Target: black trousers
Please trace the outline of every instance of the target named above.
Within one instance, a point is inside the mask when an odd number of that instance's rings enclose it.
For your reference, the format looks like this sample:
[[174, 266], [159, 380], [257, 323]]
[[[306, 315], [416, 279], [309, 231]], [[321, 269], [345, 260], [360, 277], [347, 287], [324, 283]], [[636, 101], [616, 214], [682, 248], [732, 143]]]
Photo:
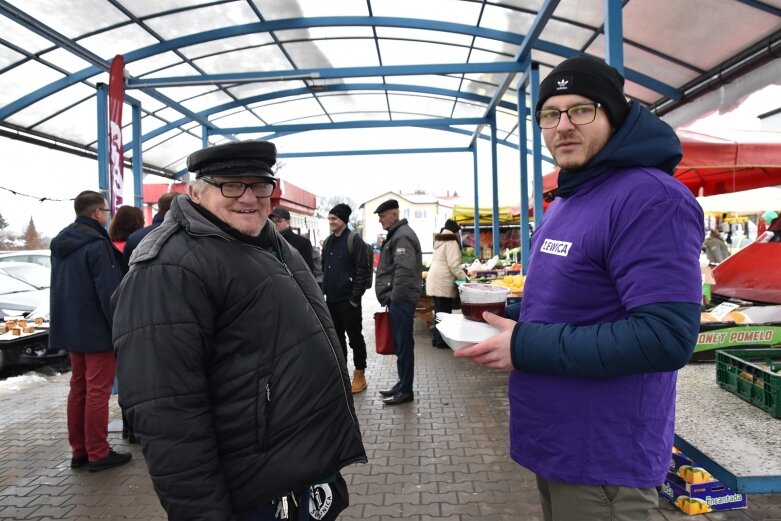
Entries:
[[[438, 297], [434, 296], [433, 299], [434, 310], [435, 314], [439, 312], [452, 313], [453, 307], [453, 299], [448, 297]], [[433, 331], [432, 345], [436, 347], [448, 347], [444, 340], [442, 338], [436, 326]]]
[[353, 352], [353, 358], [355, 369], [363, 370], [366, 369], [367, 356], [366, 345], [362, 332], [362, 311], [360, 306], [356, 308], [351, 304], [349, 300], [334, 302], [326, 302], [346, 361], [347, 363], [347, 342], [345, 338], [345, 332], [349, 341], [349, 345]]

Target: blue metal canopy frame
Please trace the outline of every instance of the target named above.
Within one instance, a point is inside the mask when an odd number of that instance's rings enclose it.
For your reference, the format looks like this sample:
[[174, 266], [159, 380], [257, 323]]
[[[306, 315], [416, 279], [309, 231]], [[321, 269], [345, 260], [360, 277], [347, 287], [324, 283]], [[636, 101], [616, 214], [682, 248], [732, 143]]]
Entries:
[[[538, 10], [479, 1], [479, 14], [475, 25], [442, 20], [373, 15], [371, 0], [365, 0], [369, 16], [326, 16], [265, 19], [256, 3], [246, 2], [259, 21], [219, 27], [165, 40], [147, 21], [152, 16], [140, 17], [120, 0], [105, 0], [128, 19], [124, 24], [135, 24], [159, 42], [123, 53], [126, 65], [173, 52], [194, 74], [176, 76], [147, 73], [145, 77], [127, 77], [126, 88], [138, 90], [183, 116], [171, 122], [129, 97], [125, 98], [132, 106], [132, 140], [125, 148], [133, 151], [133, 169], [140, 189], [142, 149], [147, 152], [160, 144], [143, 147], [154, 139], [176, 132], [192, 135], [207, 147], [213, 135], [235, 140], [243, 133], [267, 134], [265, 140], [297, 133], [324, 130], [406, 126], [439, 130], [471, 136], [467, 147], [429, 147], [355, 151], [288, 151], [280, 157], [308, 157], [334, 155], [428, 153], [472, 151], [475, 162], [477, 138], [490, 140], [492, 163], [492, 199], [494, 206], [493, 251], [498, 254], [498, 171], [496, 147], [502, 145], [519, 150], [521, 192], [525, 229], [522, 237], [528, 238], [528, 157], [532, 158], [533, 208], [537, 227], [542, 217], [541, 170], [544, 157], [539, 129], [532, 122], [530, 134], [526, 128], [532, 117], [526, 105], [526, 88], [530, 89], [529, 106], [535, 106], [540, 75], [539, 63], [531, 59], [532, 51], [562, 58], [578, 55], [600, 35], [604, 35], [604, 53], [606, 60], [624, 73], [627, 79], [676, 103], [682, 98], [682, 89], [634, 69], [624, 67], [623, 54], [626, 45], [699, 76], [707, 73], [692, 63], [664, 53], [649, 45], [625, 38], [622, 11], [628, 2], [620, 0], [603, 0], [604, 25], [596, 27], [571, 19], [566, 20], [572, 27], [589, 31], [593, 34], [583, 47], [574, 48], [541, 38], [551, 22], [565, 20], [555, 16], [560, 0], [545, 0]], [[313, 29], [370, 27], [378, 55], [380, 54], [378, 28], [428, 31], [469, 37], [471, 44], [440, 42], [469, 49], [467, 63], [441, 63], [386, 65], [355, 67], [299, 67], [284, 45], [308, 39], [286, 40], [278, 34], [295, 30], [304, 34]], [[432, 118], [410, 113], [419, 119], [397, 120], [386, 102], [387, 121], [334, 121], [319, 96], [328, 93], [372, 92], [416, 94], [481, 105], [481, 118]], [[109, 70], [110, 63], [85, 46], [6, 1], [0, 0], [0, 13], [26, 29], [88, 63], [89, 67], [70, 73], [58, 68], [63, 77], [0, 107], [0, 124], [36, 103], [79, 83], [95, 88], [100, 120], [103, 115], [101, 85], [91, 83], [96, 76]], [[226, 39], [259, 34], [269, 35], [271, 41], [250, 45], [256, 47], [277, 46], [293, 68], [285, 70], [255, 70], [208, 74], [179, 49]], [[328, 121], [313, 123], [283, 123], [225, 127], [220, 126], [221, 114], [243, 107], [252, 113], [251, 104], [310, 95], [323, 111]], [[477, 74], [501, 75], [501, 81], [485, 84], [493, 92], [489, 97], [466, 91], [387, 82], [387, 77], [420, 75], [464, 78]], [[214, 91], [228, 96], [232, 101], [194, 111], [156, 89], [213, 84]], [[488, 7], [508, 9], [533, 18], [524, 34], [483, 27], [481, 21]], [[307, 86], [241, 98], [231, 93], [230, 87], [249, 83], [303, 81]], [[516, 47], [514, 52], [491, 51], [507, 58], [482, 63], [470, 57], [479, 39]], [[497, 134], [497, 110], [518, 114], [518, 124], [503, 138]], [[46, 52], [29, 52], [17, 45], [0, 41], [28, 60], [50, 65]], [[781, 16], [781, 10], [754, 0], [739, 0], [743, 4], [774, 16]], [[382, 81], [320, 85], [316, 82], [378, 76]], [[96, 144], [100, 162], [105, 161], [105, 133], [100, 123]], [[141, 117], [159, 119], [163, 124], [142, 134]], [[516, 105], [503, 99], [514, 81], [518, 85]], [[202, 5], [175, 8], [165, 14], [198, 10]], [[181, 174], [169, 164], [159, 167], [174, 176]], [[386, 35], [381, 38], [425, 42], [412, 38]], [[528, 240], [524, 239], [522, 259], [528, 261]], [[518, 144], [509, 138], [517, 131]], [[61, 110], [77, 106], [84, 98]], [[471, 131], [457, 126], [474, 127]], [[192, 123], [201, 126], [199, 133]]]

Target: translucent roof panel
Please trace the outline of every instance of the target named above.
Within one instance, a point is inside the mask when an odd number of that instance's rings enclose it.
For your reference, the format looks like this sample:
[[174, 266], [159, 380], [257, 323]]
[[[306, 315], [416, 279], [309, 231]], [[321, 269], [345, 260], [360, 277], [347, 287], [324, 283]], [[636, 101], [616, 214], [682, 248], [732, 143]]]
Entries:
[[371, 66], [380, 65], [373, 39], [339, 39], [337, 40], [322, 40], [288, 43], [284, 44], [284, 48], [289, 54], [298, 68], [350, 67]]
[[[498, 137], [517, 144], [517, 89], [530, 93], [528, 75], [519, 73], [518, 59], [538, 66], [540, 81], [564, 58], [581, 52], [606, 57], [605, 0], [559, 0], [550, 13], [540, 14], [545, 0], [283, 0], [81, 0], [64, 4], [58, 0], [10, 0], [0, 3], [0, 127], [27, 140], [42, 139], [97, 149], [97, 85], [109, 82], [108, 71], [115, 54], [125, 57], [126, 100], [140, 102], [142, 163], [172, 175], [183, 168], [183, 158], [202, 143], [204, 132], [229, 129], [241, 139], [270, 136], [307, 152], [313, 137], [326, 134], [322, 127], [342, 123], [390, 122], [438, 119], [455, 128], [457, 118], [487, 118], [496, 110]], [[779, 79], [767, 73], [751, 82], [733, 81], [748, 73], [762, 69], [778, 60], [781, 37], [781, 0], [720, 0], [717, 8], [704, 8], [702, 3], [677, 0], [633, 0], [620, 3], [623, 38], [621, 63], [627, 75], [625, 94], [661, 114], [678, 109], [717, 88], [758, 89]], [[490, 134], [488, 126], [459, 125], [457, 133], [396, 127], [388, 129], [394, 148], [446, 146], [465, 147]], [[378, 132], [329, 129], [338, 136], [351, 136], [344, 148], [378, 149]], [[130, 104], [123, 106], [123, 139], [133, 137]], [[258, 128], [285, 124], [284, 137]], [[540, 27], [537, 35], [520, 48], [531, 27]], [[230, 138], [213, 133], [206, 138], [213, 144]], [[720, 84], [718, 71], [728, 71]]]

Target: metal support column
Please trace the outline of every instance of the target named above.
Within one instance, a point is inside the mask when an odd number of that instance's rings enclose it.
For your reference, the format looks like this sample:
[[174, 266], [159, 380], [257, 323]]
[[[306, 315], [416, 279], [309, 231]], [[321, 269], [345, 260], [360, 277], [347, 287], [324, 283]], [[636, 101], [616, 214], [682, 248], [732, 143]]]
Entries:
[[604, 0], [605, 20], [604, 26], [605, 40], [605, 50], [606, 62], [616, 68], [622, 75], [624, 74], [623, 43], [622, 0]]
[[109, 172], [108, 165], [108, 112], [107, 108], [108, 94], [108, 86], [103, 83], [98, 83], [96, 87], [97, 115], [97, 145], [99, 184], [99, 189], [108, 202], [110, 200]]
[[[532, 124], [532, 131], [533, 174], [534, 198], [534, 214], [535, 222], [534, 229], [536, 230], [541, 222], [543, 217], [542, 174], [542, 138], [540, 129], [538, 125]], [[539, 84], [540, 80], [539, 69], [539, 64], [533, 63], [531, 67], [530, 82], [530, 89], [531, 93], [530, 106], [535, 108], [539, 97]]]
[[500, 254], [499, 219], [498, 182], [497, 136], [496, 111], [492, 110], [490, 115], [491, 135], [492, 178], [492, 201], [493, 205], [492, 214], [492, 232], [493, 242], [492, 247], [494, 256]]
[[480, 230], [479, 198], [478, 173], [477, 146], [478, 144], [474, 143], [471, 146], [473, 158], [474, 200], [474, 254], [477, 259], [479, 259], [481, 255]]
[[143, 209], [144, 200], [143, 187], [142, 153], [141, 146], [141, 108], [140, 104], [132, 103], [132, 134], [133, 138], [132, 155], [133, 159], [132, 164], [132, 169], [134, 182], [135, 206], [139, 208]]
[[209, 144], [209, 129], [204, 125], [202, 125], [202, 148], [208, 148]]
[[518, 85], [518, 118], [519, 140], [520, 170], [520, 236], [521, 258], [522, 273], [526, 274], [530, 250], [529, 239], [530, 234], [529, 217], [528, 156], [526, 144], [527, 140], [526, 112], [526, 94], [524, 85]]

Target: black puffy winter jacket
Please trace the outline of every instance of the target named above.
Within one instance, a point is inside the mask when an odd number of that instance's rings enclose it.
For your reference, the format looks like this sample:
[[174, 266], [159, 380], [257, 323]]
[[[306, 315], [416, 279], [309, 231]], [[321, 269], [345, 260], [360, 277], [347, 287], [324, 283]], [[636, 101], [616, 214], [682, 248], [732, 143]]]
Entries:
[[175, 200], [164, 222], [140, 243], [130, 270], [116, 294], [113, 338], [117, 349], [120, 400], [140, 442], [156, 492], [171, 520], [225, 520], [284, 494], [323, 480], [350, 463], [366, 461], [344, 361], [326, 306], [310, 270], [268, 222], [261, 236], [268, 238], [272, 251], [237, 240], [201, 215], [186, 197]]

